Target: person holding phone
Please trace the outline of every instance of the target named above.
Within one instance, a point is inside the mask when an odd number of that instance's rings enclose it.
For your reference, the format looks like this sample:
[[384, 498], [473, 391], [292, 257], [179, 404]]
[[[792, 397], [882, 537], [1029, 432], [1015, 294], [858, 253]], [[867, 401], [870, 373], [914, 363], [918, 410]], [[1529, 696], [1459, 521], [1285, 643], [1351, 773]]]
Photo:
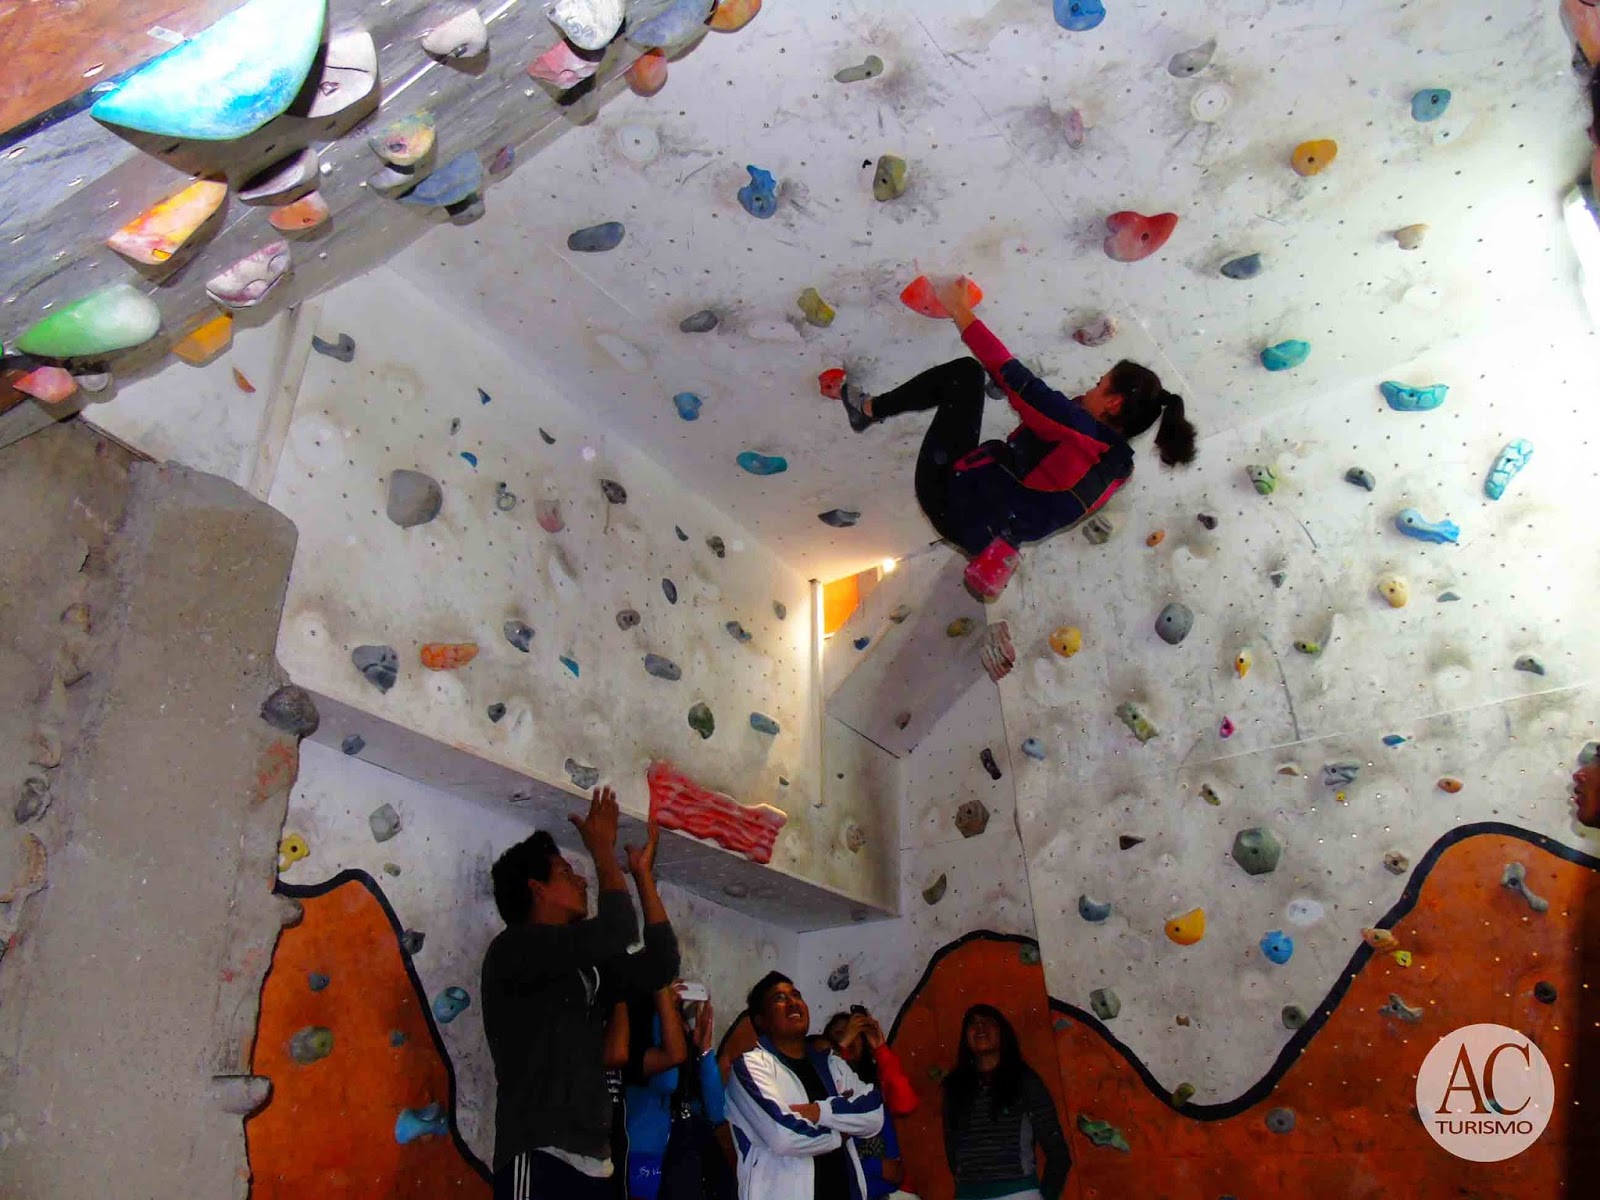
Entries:
[[864, 1082], [878, 1086], [884, 1097], [886, 1112], [882, 1130], [874, 1137], [858, 1139], [857, 1147], [866, 1180], [868, 1200], [880, 1200], [905, 1187], [905, 1175], [894, 1119], [914, 1112], [921, 1103], [899, 1061], [883, 1035], [880, 1024], [863, 1005], [853, 1005], [849, 1012], [836, 1013], [826, 1024], [825, 1031], [834, 1052], [844, 1059]]

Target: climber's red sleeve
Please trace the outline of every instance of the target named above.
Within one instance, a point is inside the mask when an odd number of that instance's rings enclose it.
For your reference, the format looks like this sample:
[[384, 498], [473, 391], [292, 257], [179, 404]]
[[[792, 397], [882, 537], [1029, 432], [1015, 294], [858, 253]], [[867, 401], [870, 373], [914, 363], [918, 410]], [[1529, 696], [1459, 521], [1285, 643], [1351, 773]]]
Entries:
[[920, 1104], [920, 1099], [906, 1075], [898, 1057], [885, 1042], [873, 1051], [879, 1078], [878, 1082], [886, 1107], [893, 1117], [903, 1117], [917, 1110]]
[[974, 320], [962, 333], [962, 340], [988, 372], [999, 382], [1002, 366], [1014, 356], [981, 320]]

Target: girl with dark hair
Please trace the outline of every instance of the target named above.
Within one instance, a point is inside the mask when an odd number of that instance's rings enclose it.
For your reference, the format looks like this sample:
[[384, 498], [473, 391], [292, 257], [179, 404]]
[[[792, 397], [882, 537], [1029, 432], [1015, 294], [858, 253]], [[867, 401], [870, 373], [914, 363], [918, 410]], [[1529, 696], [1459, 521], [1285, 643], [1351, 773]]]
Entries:
[[[821, 378], [823, 393], [842, 400], [851, 428], [859, 433], [879, 421], [907, 412], [934, 411], [915, 470], [915, 491], [921, 507], [938, 533], [970, 556], [966, 583], [979, 597], [994, 598], [1005, 587], [1019, 560], [1019, 546], [1072, 526], [1100, 508], [1129, 479], [1134, 456], [1127, 442], [1159, 422], [1154, 442], [1164, 464], [1186, 464], [1194, 459], [1196, 431], [1185, 417], [1183, 399], [1165, 390], [1154, 371], [1123, 360], [1076, 400], [1054, 390], [1023, 366], [970, 310], [963, 278], [939, 288], [939, 298], [975, 358], [960, 358], [928, 370], [888, 393], [869, 396], [836, 369]], [[1003, 440], [980, 441], [986, 371], [1005, 392], [1021, 423]]]
[[[1006, 1196], [1018, 1200], [1058, 1200], [1072, 1162], [1049, 1089], [1023, 1059], [1014, 1028], [999, 1010], [985, 1003], [970, 1007], [964, 1016], [957, 1065], [943, 1081], [943, 1115], [946, 1158], [955, 1181], [955, 1200], [987, 1200]], [[1037, 1152], [1044, 1153], [1042, 1176], [1037, 1167]]]

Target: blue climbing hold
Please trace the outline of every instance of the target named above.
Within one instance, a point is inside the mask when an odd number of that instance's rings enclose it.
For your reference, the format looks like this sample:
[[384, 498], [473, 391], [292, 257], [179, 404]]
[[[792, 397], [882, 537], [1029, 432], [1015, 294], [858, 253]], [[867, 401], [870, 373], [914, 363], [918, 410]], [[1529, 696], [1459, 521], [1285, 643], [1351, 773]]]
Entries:
[[580, 667], [576, 660], [566, 656], [560, 656], [559, 660], [564, 667], [575, 677], [579, 677], [580, 673]]
[[1044, 744], [1037, 737], [1029, 737], [1022, 742], [1021, 747], [1022, 752], [1029, 757], [1042, 762], [1046, 756]]
[[448, 1024], [470, 1005], [470, 997], [466, 990], [457, 986], [449, 986], [437, 995], [432, 1002], [433, 1015], [440, 1024]]
[[1518, 439], [1509, 443], [1497, 458], [1485, 482], [1485, 495], [1493, 501], [1501, 498], [1510, 482], [1528, 463], [1533, 453], [1533, 447], [1527, 440]]
[[1294, 949], [1293, 939], [1281, 931], [1274, 930], [1261, 937], [1260, 947], [1264, 956], [1274, 963], [1280, 965], [1288, 962], [1292, 956]]
[[681, 419], [689, 422], [696, 421], [699, 417], [702, 405], [702, 398], [691, 392], [681, 392], [673, 396], [673, 402]]
[[749, 719], [751, 727], [758, 732], [770, 735], [777, 735], [780, 731], [779, 723], [763, 713], [752, 712]]
[[1092, 923], [1099, 923], [1105, 921], [1112, 913], [1112, 904], [1093, 901], [1087, 894], [1081, 894], [1078, 901], [1078, 911], [1083, 920]]
[[859, 651], [865, 650], [871, 641], [871, 636], [863, 636], [854, 639], [853, 644], [854, 648]]
[[1303, 340], [1291, 339], [1263, 349], [1260, 354], [1260, 361], [1267, 370], [1277, 372], [1295, 368], [1303, 364], [1309, 356], [1311, 349], [1310, 344]]
[[676, 604], [678, 599], [678, 591], [673, 581], [669, 578], [664, 578], [661, 585], [665, 598], [672, 604]]
[[736, 620], [729, 620], [724, 627], [726, 632], [737, 641], [743, 644], [749, 643], [752, 639], [750, 632], [743, 627], [742, 623]]
[[1053, 0], [1053, 10], [1056, 21], [1062, 28], [1076, 32], [1092, 30], [1102, 23], [1107, 15], [1101, 0]]
[[1452, 94], [1448, 88], [1426, 88], [1415, 93], [1411, 102], [1411, 110], [1414, 120], [1423, 123], [1432, 122], [1442, 116], [1451, 102]]
[[414, 206], [430, 207], [454, 205], [476, 194], [482, 185], [483, 166], [476, 152], [468, 151], [459, 155], [424, 179], [414, 188], [399, 198], [401, 203]]
[[330, 982], [329, 976], [323, 973], [314, 971], [308, 973], [308, 987], [313, 992], [319, 992], [327, 988]]
[[751, 451], [746, 451], [739, 454], [737, 458], [738, 465], [747, 472], [760, 476], [770, 476], [785, 472], [788, 468], [788, 461], [781, 456], [770, 456]]
[[664, 5], [658, 0], [647, 0], [642, 4], [628, 4], [628, 8], [636, 11], [630, 14], [626, 36], [632, 44], [648, 49], [676, 48], [704, 34], [713, 9], [712, 0], [669, 0]]
[[1220, 268], [1221, 274], [1228, 278], [1236, 280], [1246, 280], [1254, 278], [1260, 274], [1263, 268], [1262, 256], [1258, 253], [1252, 253], [1229, 261]]
[[1408, 739], [1401, 735], [1392, 734], [1383, 736], [1382, 741], [1385, 746], [1392, 748], [1397, 747], [1405, 743]]
[[1446, 518], [1436, 522], [1429, 522], [1416, 508], [1406, 508], [1395, 516], [1395, 527], [1403, 534], [1414, 539], [1439, 544], [1457, 544], [1459, 537], [1459, 527]]
[[460, 457], [474, 468], [478, 467], [479, 461], [477, 457], [473, 452], [467, 451], [460, 451]]
[[402, 1110], [396, 1120], [394, 1134], [397, 1144], [405, 1145], [424, 1137], [435, 1136], [444, 1136], [448, 1134], [448, 1124], [441, 1105], [436, 1102], [420, 1108]]
[[748, 165], [747, 170], [750, 176], [750, 182], [738, 192], [739, 202], [751, 216], [761, 219], [767, 219], [774, 215], [777, 206], [776, 181], [771, 173], [753, 165]]
[[567, 240], [568, 249], [575, 252], [594, 253], [609, 251], [619, 246], [625, 235], [625, 227], [621, 222], [611, 221], [577, 230], [570, 234]]
[[481, 405], [488, 405], [492, 400], [492, 396], [480, 387], [477, 390], [479, 399]]
[[1406, 386], [1394, 381], [1386, 381], [1380, 385], [1380, 390], [1392, 410], [1404, 412], [1420, 412], [1431, 411], [1439, 407], [1447, 397], [1449, 385], [1437, 384], [1419, 388]]

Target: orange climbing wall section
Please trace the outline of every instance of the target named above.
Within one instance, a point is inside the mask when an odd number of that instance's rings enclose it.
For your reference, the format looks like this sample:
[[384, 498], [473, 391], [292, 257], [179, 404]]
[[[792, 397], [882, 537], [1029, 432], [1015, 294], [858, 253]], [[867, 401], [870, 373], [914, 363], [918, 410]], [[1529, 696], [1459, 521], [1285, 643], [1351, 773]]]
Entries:
[[[961, 1015], [968, 1004], [986, 999], [1013, 1015], [1028, 1059], [1044, 1075], [1053, 1067], [1049, 1043], [1053, 1039], [1064, 1115], [1074, 1161], [1065, 1200], [1215, 1200], [1224, 1195], [1263, 1200], [1363, 1200], [1404, 1195], [1409, 1200], [1520, 1200], [1588, 1194], [1600, 1158], [1600, 981], [1600, 947], [1600, 873], [1510, 835], [1485, 834], [1466, 837], [1440, 852], [1411, 911], [1391, 926], [1401, 945], [1415, 954], [1409, 969], [1377, 954], [1355, 969], [1346, 992], [1269, 1092], [1228, 1115], [1211, 1108], [1204, 1119], [1175, 1110], [1099, 1030], [1075, 1011], [1042, 1012], [1043, 974], [1015, 942], [985, 939], [959, 944], [938, 960], [903, 1013], [893, 1041], [924, 1101], [921, 1111], [901, 1123], [907, 1162], [922, 1200], [950, 1200], [953, 1188], [943, 1161], [938, 1089], [929, 1069], [952, 1066]], [[1473, 1164], [1439, 1150], [1414, 1115], [1414, 1073], [1439, 1035], [1479, 1021], [1504, 1024], [1528, 1033], [1543, 1050], [1556, 1076], [1557, 1112], [1535, 1147], [1502, 1164]], [[1075, 1127], [1079, 1113], [1109, 1121], [1124, 1133], [1132, 1153], [1092, 1145]], [[1531, 889], [1551, 902], [1543, 916], [1498, 883], [1508, 861], [1525, 863]], [[1426, 1014], [1411, 1025], [1378, 1014], [1392, 991]], [[1288, 1136], [1267, 1132], [1263, 1116], [1274, 1106], [1294, 1109], [1298, 1127]], [[1559, 998], [1548, 1007], [1531, 996], [1539, 979], [1554, 984]]]
[[[480, 1170], [454, 1137], [426, 1137], [403, 1146], [396, 1143], [393, 1128], [401, 1110], [438, 1102], [453, 1106], [452, 1080], [423, 998], [404, 961], [395, 923], [367, 880], [346, 875], [318, 895], [295, 893], [304, 906], [304, 921], [281, 934], [263, 990], [252, 1070], [273, 1082], [270, 1104], [246, 1123], [253, 1200], [340, 1200], [359, 1197], [399, 1200], [464, 1197], [488, 1199], [492, 1190]], [[330, 1056], [309, 1065], [298, 1065], [289, 1055], [290, 1038], [304, 1026], [325, 1026], [335, 1034]], [[314, 993], [307, 984], [311, 971], [329, 976], [329, 986]], [[390, 1044], [395, 1029], [407, 1035], [402, 1046]]]

